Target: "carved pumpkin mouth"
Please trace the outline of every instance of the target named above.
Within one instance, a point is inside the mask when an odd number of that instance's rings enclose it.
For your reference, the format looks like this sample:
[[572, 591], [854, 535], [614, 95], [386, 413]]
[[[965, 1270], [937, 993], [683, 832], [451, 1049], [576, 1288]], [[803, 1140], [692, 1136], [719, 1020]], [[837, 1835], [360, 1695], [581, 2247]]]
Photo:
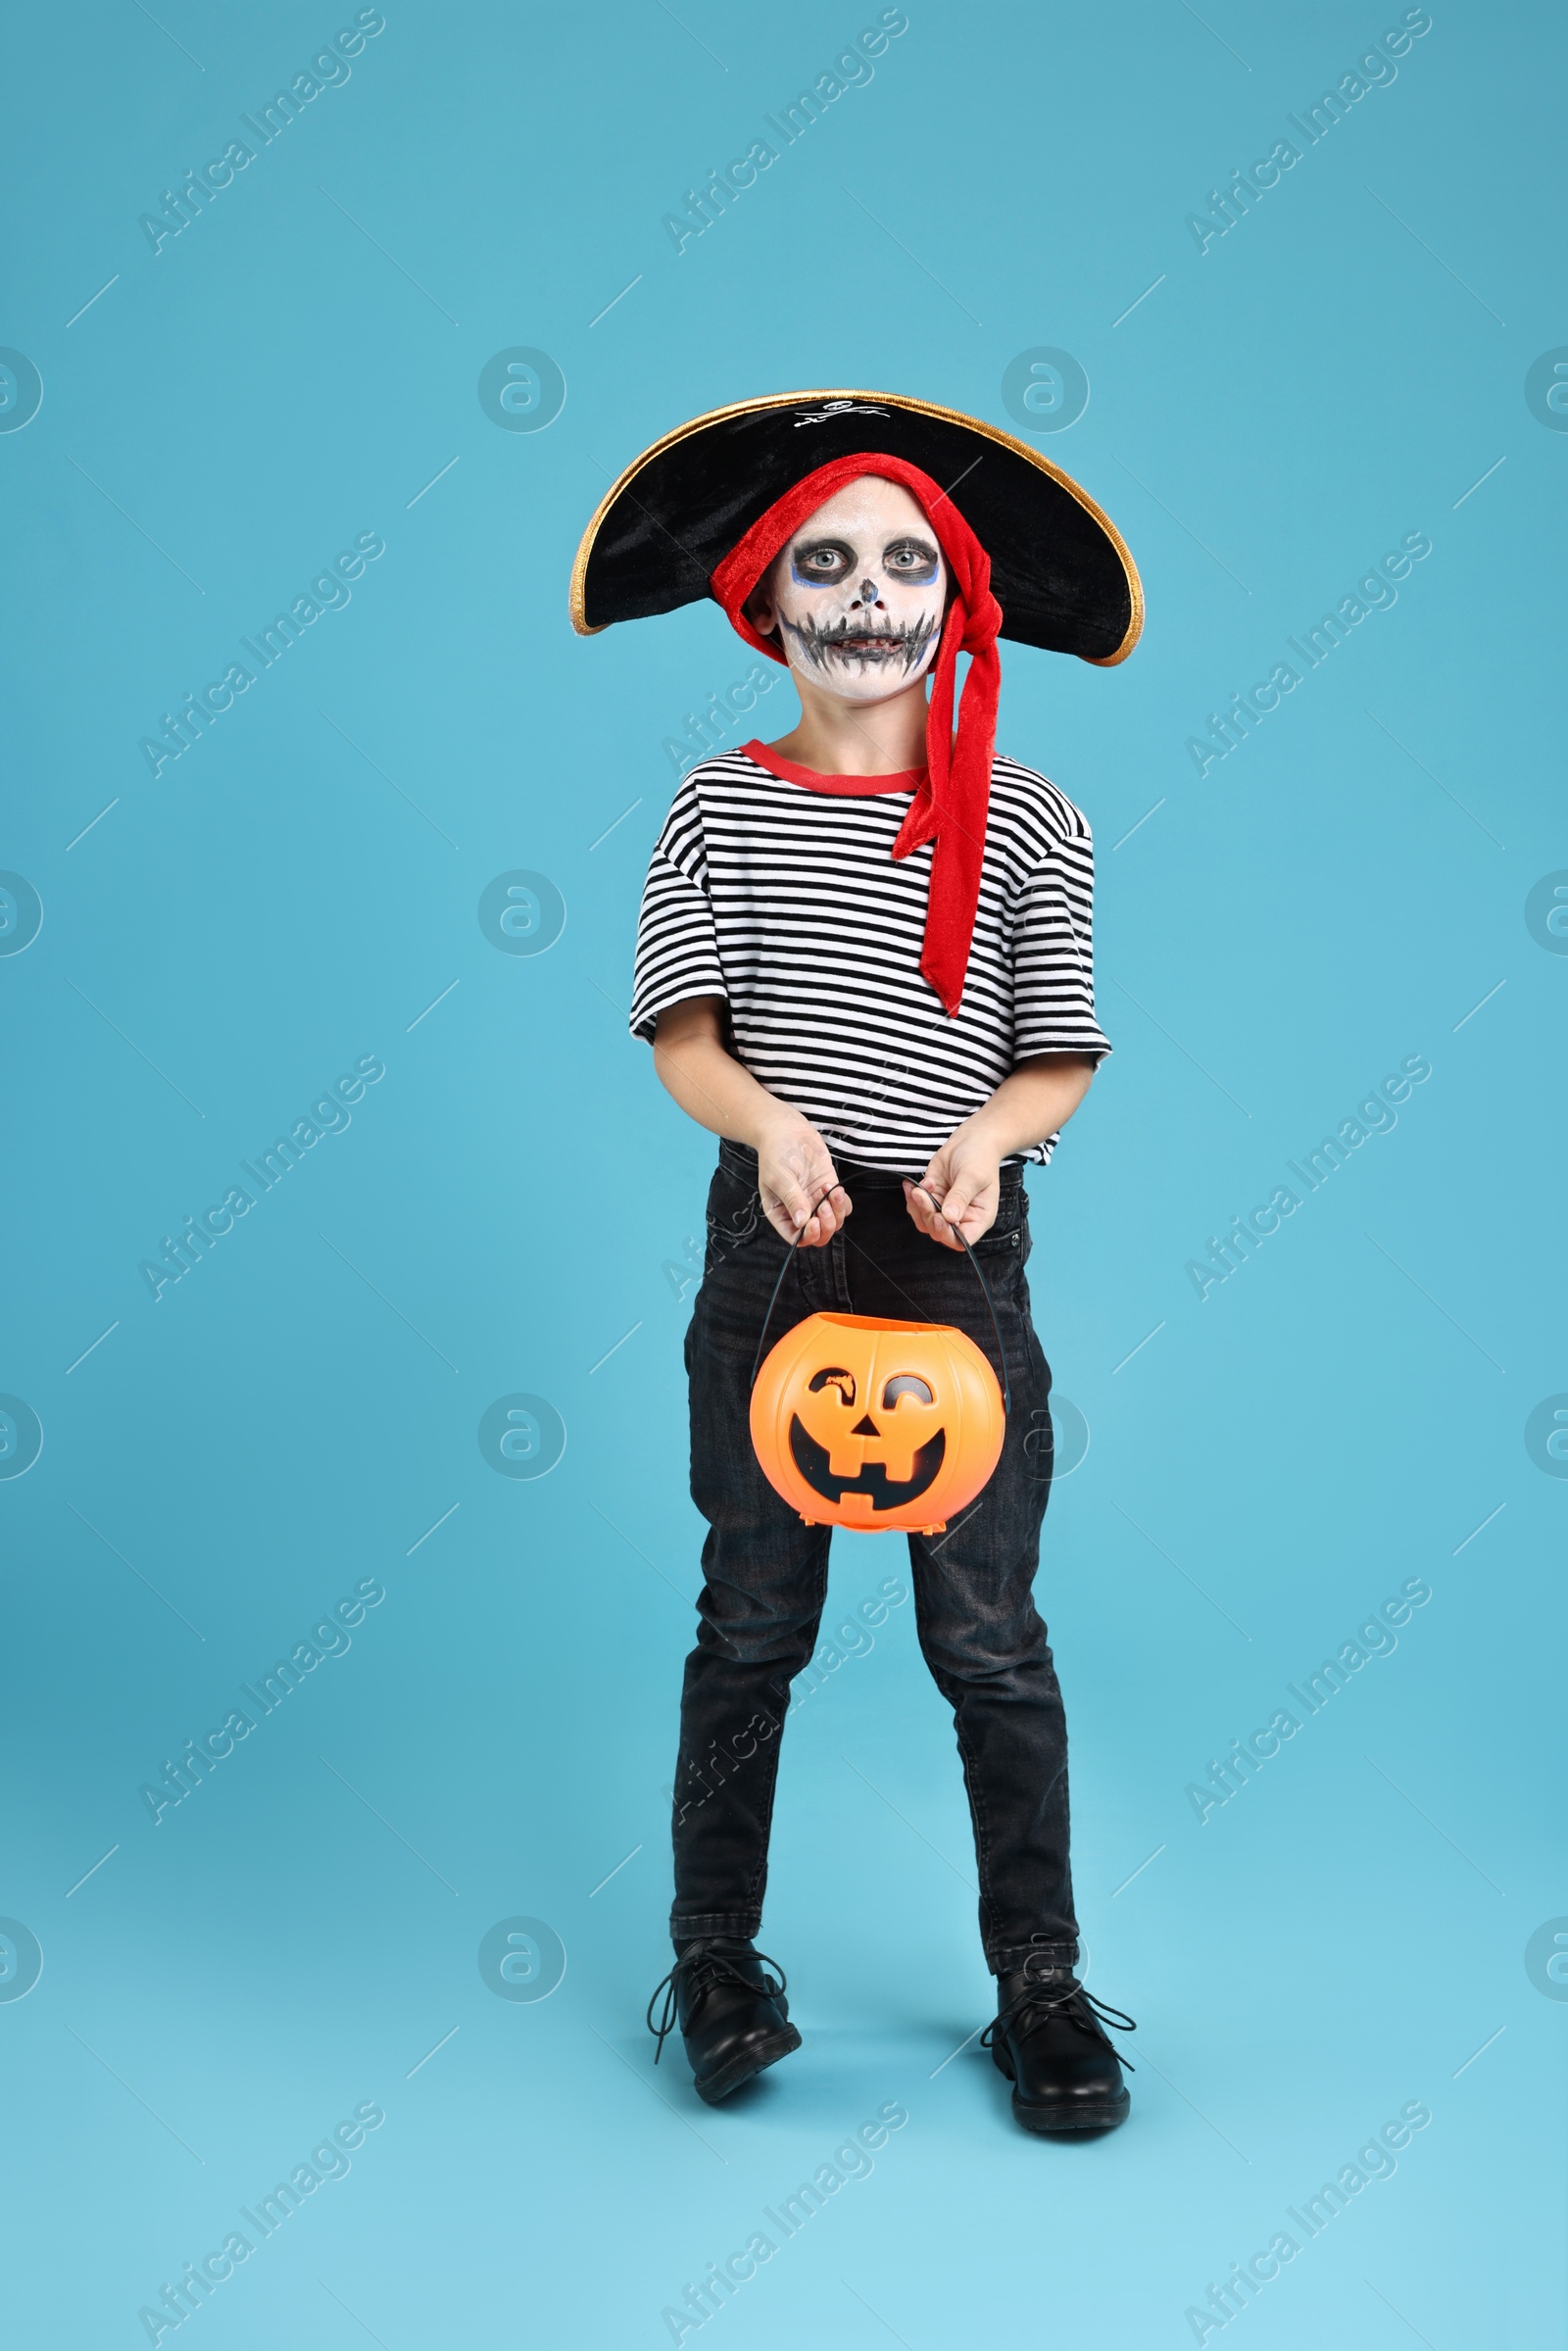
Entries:
[[945, 1433], [941, 1430], [913, 1454], [911, 1477], [903, 1481], [891, 1479], [885, 1462], [867, 1462], [853, 1476], [845, 1479], [832, 1473], [830, 1452], [809, 1436], [798, 1416], [791, 1416], [790, 1448], [795, 1466], [810, 1488], [827, 1500], [838, 1504], [846, 1494], [869, 1494], [874, 1512], [894, 1509], [914, 1501], [933, 1485], [942, 1466], [946, 1447]]

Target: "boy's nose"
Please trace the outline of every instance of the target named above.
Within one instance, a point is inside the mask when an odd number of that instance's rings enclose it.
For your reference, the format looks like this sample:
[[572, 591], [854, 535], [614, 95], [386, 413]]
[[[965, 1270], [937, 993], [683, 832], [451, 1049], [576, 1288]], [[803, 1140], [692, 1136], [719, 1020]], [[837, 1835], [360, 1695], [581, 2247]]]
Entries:
[[856, 602], [869, 609], [875, 606], [879, 600], [879, 594], [876, 583], [869, 578], [862, 580]]

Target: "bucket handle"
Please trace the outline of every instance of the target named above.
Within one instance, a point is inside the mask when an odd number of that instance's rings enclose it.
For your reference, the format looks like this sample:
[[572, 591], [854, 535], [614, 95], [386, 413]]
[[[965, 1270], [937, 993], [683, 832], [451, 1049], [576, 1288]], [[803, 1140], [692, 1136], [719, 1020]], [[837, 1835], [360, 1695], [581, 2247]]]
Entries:
[[[808, 1213], [789, 1249], [770, 1297], [748, 1384], [749, 1394], [755, 1389], [773, 1310], [807, 1225], [839, 1183], [836, 1178]], [[1002, 1334], [990, 1289], [978, 1259], [960, 1226], [956, 1224], [949, 1227], [956, 1235], [980, 1284], [996, 1338], [1003, 1376], [1003, 1400], [1004, 1417], [1010, 1416], [1010, 1383]]]

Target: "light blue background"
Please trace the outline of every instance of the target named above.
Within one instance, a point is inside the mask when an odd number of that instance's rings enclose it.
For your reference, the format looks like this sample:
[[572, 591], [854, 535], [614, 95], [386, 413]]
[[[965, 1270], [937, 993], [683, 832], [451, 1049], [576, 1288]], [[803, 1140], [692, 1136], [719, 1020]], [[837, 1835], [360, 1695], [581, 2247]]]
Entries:
[[[1526, 367], [1568, 336], [1553, 253], [1564, 38], [1556, 11], [1443, 4], [1398, 70], [1203, 255], [1183, 223], [1400, 13], [1151, 0], [1113, 11], [909, 6], [907, 32], [678, 258], [660, 220], [876, 16], [874, 7], [394, 5], [357, 64], [156, 258], [136, 223], [355, 12], [99, 0], [20, 26], [6, 168], [18, 234], [1, 336], [42, 371], [42, 410], [0, 447], [11, 522], [5, 636], [14, 674], [1, 860], [42, 895], [42, 933], [1, 967], [11, 1139], [1, 1383], [42, 1419], [42, 1457], [0, 1494], [6, 1548], [6, 1911], [41, 1940], [42, 1981], [1, 2013], [11, 2147], [12, 2335], [71, 2351], [145, 2341], [136, 2315], [363, 2100], [387, 2122], [190, 2322], [216, 2347], [667, 2342], [661, 2313], [887, 2100], [910, 2121], [703, 2333], [735, 2346], [1028, 2343], [1134, 2351], [1195, 2339], [1183, 2315], [1409, 2100], [1432, 2125], [1235, 2323], [1254, 2351], [1561, 2340], [1564, 2008], [1526, 1977], [1525, 1942], [1568, 1898], [1546, 1819], [1559, 1775], [1562, 1484], [1526, 1454], [1526, 1416], [1563, 1389], [1558, 1069], [1568, 964], [1526, 930], [1526, 894], [1568, 859], [1548, 682], [1559, 660], [1564, 439], [1526, 409]], [[700, 1532], [685, 1492], [681, 1341], [711, 1146], [665, 1100], [622, 1021], [640, 874], [674, 782], [662, 741], [750, 661], [711, 607], [581, 642], [564, 618], [571, 553], [610, 477], [656, 434], [719, 402], [788, 387], [897, 387], [1004, 423], [1003, 370], [1036, 344], [1073, 353], [1092, 384], [1087, 413], [1040, 446], [1108, 507], [1144, 570], [1150, 628], [1123, 669], [1006, 651], [1002, 742], [1065, 788], [1097, 829], [1102, 1013], [1117, 1049], [1035, 1195], [1037, 1323], [1092, 1445], [1052, 1501], [1041, 1584], [1073, 1723], [1077, 1879], [1093, 1987], [1139, 2017], [1131, 2126], [1087, 2147], [1026, 2139], [970, 2034], [989, 2015], [954, 1739], [903, 1608], [791, 1721], [764, 1944], [786, 1963], [806, 2049], [732, 2111], [700, 2108], [674, 2050], [655, 2078], [640, 2008], [666, 1960], [665, 1799]], [[1200, 780], [1183, 742], [1409, 530], [1434, 552], [1246, 745]], [[155, 1306], [136, 1266], [362, 1054], [387, 1065], [355, 1113]], [[1409, 1053], [1433, 1076], [1248, 1265], [1200, 1303], [1183, 1266]], [[1183, 1790], [1411, 1576], [1432, 1601], [1239, 1797], [1200, 1826]], [[155, 1829], [136, 1791], [364, 1577], [387, 1596], [332, 1659]], [[386, 555], [157, 782], [137, 742], [364, 531]], [[569, 389], [547, 431], [499, 431], [475, 393], [486, 361], [514, 344], [551, 353]], [[498, 954], [475, 916], [485, 884], [514, 867], [551, 876], [568, 918], [545, 955]], [[475, 1440], [487, 1405], [542, 1395], [565, 1421], [565, 1456], [538, 1483], [494, 1475]], [[557, 1931], [568, 1968], [542, 2003], [492, 1997], [475, 1964], [487, 1929], [523, 1914]], [[895, 1539], [840, 1541], [828, 1626], [905, 1562]]]

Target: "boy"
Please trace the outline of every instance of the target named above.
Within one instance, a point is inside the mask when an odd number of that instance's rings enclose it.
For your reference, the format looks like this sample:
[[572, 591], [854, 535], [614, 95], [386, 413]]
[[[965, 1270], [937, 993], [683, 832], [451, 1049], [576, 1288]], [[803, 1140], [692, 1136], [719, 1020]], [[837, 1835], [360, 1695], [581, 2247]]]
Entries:
[[[1075, 1979], [1064, 1715], [1051, 1653], [1031, 1593], [1051, 1469], [1048, 1369], [1029, 1317], [1024, 1160], [1044, 1163], [1109, 1048], [1094, 1017], [1090, 938], [1092, 853], [1087, 823], [1044, 777], [993, 753], [1001, 630], [1108, 664], [1126, 657], [1142, 624], [1137, 575], [1115, 530], [1077, 488], [1024, 446], [972, 419], [893, 395], [786, 395], [704, 416], [655, 447], [615, 486], [586, 534], [573, 582], [573, 619], [583, 630], [711, 593], [752, 646], [788, 664], [802, 707], [789, 735], [704, 761], [684, 779], [651, 863], [639, 930], [632, 1031], [653, 1043], [658, 1075], [683, 1110], [722, 1140], [710, 1199], [708, 1258], [688, 1337], [694, 1498], [709, 1523], [698, 1641], [686, 1664], [674, 1811], [675, 1895], [660, 2046], [678, 2019], [699, 2094], [712, 2104], [801, 2044], [771, 1962], [757, 1952], [779, 1741], [792, 1680], [811, 1656], [826, 1587], [829, 1530], [806, 1525], [766, 1483], [749, 1442], [749, 1378], [771, 1290], [785, 1272], [768, 1336], [822, 1308], [956, 1324], [1004, 1369], [960, 1230], [989, 1281], [1013, 1397], [1001, 1461], [979, 1499], [939, 1538], [909, 1537], [919, 1642], [954, 1715], [976, 1837], [982, 1944], [1001, 1990], [989, 2040], [1022, 2125], [1039, 2132], [1104, 2131], [1126, 2118], [1129, 2097], [1095, 2003]], [[955, 670], [960, 650], [971, 662], [954, 734]], [[990, 592], [993, 557], [1007, 612]]]

